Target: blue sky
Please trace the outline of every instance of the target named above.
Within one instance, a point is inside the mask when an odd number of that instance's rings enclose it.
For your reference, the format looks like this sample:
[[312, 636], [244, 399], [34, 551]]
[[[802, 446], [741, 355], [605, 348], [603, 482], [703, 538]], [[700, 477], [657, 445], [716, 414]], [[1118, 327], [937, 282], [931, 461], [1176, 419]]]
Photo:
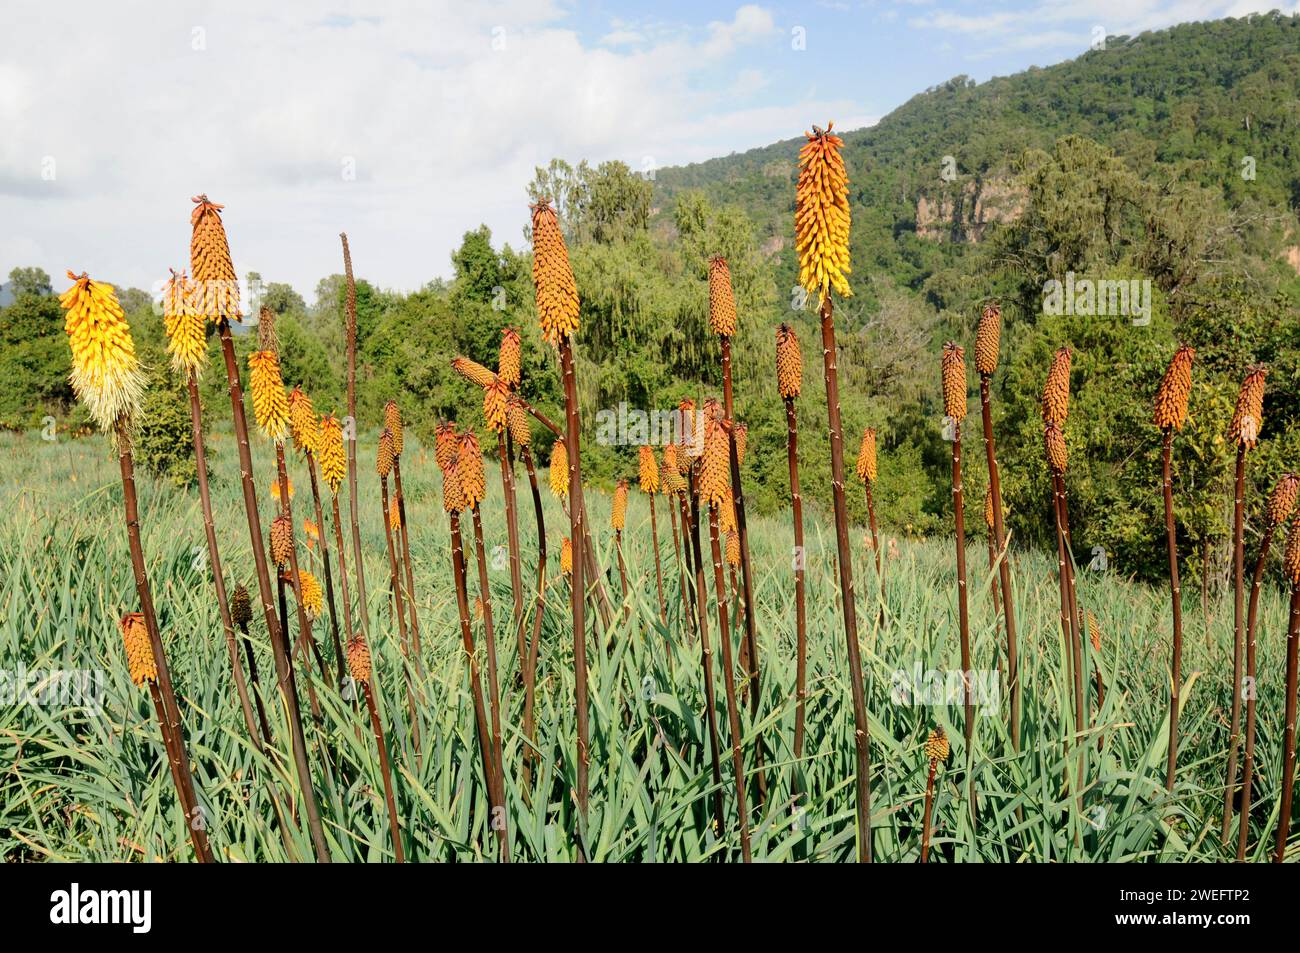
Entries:
[[57, 278], [68, 268], [143, 288], [187, 261], [189, 197], [202, 191], [224, 205], [237, 269], [292, 283], [310, 299], [317, 279], [339, 269], [338, 231], [349, 231], [359, 272], [384, 286], [408, 290], [449, 272], [448, 256], [464, 232], [486, 221], [498, 239], [519, 245], [527, 214], [524, 185], [551, 157], [625, 160], [638, 170], [692, 161], [763, 145], [833, 118], [840, 129], [868, 125], [918, 92], [961, 73], [981, 80], [1071, 58], [1087, 49], [1098, 31], [1116, 35], [1271, 8], [1253, 0], [1023, 0], [975, 4], [956, 0], [825, 0], [809, 3], [571, 3], [560, 0], [374, 0], [321, 3], [304, 0], [107, 4], [94, 0], [21, 0], [7, 4], [0, 79], [0, 276], [16, 265], [39, 264]]

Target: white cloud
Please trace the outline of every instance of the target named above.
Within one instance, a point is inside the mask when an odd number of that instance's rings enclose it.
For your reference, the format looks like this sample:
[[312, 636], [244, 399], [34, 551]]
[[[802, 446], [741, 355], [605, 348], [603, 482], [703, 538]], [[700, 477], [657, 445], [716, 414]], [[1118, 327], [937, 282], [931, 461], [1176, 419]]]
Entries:
[[[6, 11], [6, 63], [0, 67], [0, 221], [4, 222], [0, 275], [16, 265], [38, 264], [57, 276], [70, 267], [142, 288], [188, 258], [190, 196], [204, 191], [223, 204], [237, 266], [311, 292], [317, 278], [341, 269], [338, 231], [348, 231], [358, 273], [387, 286], [408, 289], [449, 270], [448, 256], [464, 232], [486, 221], [499, 239], [519, 246], [527, 214], [524, 186], [550, 157], [623, 159], [639, 169], [648, 156], [659, 166], [708, 158], [798, 134], [814, 117], [839, 116], [846, 127], [860, 106], [810, 97], [763, 109], [738, 109], [727, 89], [693, 81], [719, 67], [745, 80], [744, 65], [728, 59], [777, 32], [771, 13], [752, 4], [694, 34], [615, 23], [611, 30], [650, 37], [644, 46], [584, 45], [562, 11], [544, 0], [508, 0], [490, 5], [372, 0], [363, 6], [345, 1], [328, 17], [305, 0], [286, 0], [274, 5], [238, 0], [213, 8], [85, 3], [26, 5]], [[53, 182], [40, 176], [46, 155], [55, 159]]]

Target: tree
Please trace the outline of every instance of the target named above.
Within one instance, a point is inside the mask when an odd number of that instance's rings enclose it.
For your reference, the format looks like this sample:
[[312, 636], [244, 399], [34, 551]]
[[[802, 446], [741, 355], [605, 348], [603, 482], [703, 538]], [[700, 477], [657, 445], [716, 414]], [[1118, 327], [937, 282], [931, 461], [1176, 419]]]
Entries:
[[16, 298], [26, 294], [42, 296], [52, 294], [52, 287], [49, 275], [42, 269], [38, 267], [14, 267], [9, 274], [9, 281], [10, 289]]

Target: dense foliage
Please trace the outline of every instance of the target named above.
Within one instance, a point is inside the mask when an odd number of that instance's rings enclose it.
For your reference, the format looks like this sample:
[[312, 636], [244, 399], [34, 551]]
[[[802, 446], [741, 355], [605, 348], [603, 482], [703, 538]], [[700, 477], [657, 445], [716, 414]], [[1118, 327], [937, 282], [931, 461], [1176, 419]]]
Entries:
[[[970, 344], [980, 305], [993, 296], [1004, 303], [1003, 357], [994, 392], [1011, 529], [1021, 543], [1043, 543], [1049, 526], [1036, 406], [1049, 354], [1062, 344], [1074, 347], [1074, 411], [1068, 428], [1075, 541], [1083, 552], [1098, 546], [1126, 574], [1158, 573], [1164, 559], [1158, 523], [1158, 433], [1150, 423], [1150, 399], [1178, 340], [1197, 347], [1191, 419], [1175, 444], [1180, 533], [1202, 579], [1222, 571], [1232, 450], [1223, 437], [1242, 370], [1256, 360], [1271, 365], [1263, 435], [1251, 469], [1251, 509], [1281, 472], [1300, 463], [1300, 326], [1296, 206], [1300, 201], [1300, 17], [1267, 15], [1118, 38], [1070, 62], [977, 84], [960, 77], [915, 97], [874, 127], [845, 135], [853, 208], [854, 298], [836, 302], [847, 440], [875, 425], [882, 440], [876, 503], [890, 533], [927, 534], [947, 528], [950, 493], [940, 415], [938, 347], [948, 337]], [[584, 307], [578, 349], [585, 474], [600, 485], [634, 472], [636, 448], [599, 441], [599, 411], [670, 411], [682, 397], [720, 389], [719, 352], [707, 324], [706, 258], [719, 253], [729, 257], [741, 322], [735, 348], [738, 414], [751, 425], [747, 477], [751, 506], [770, 512], [785, 502], [784, 417], [773, 379], [774, 325], [790, 320], [804, 343], [806, 382], [799, 405], [804, 493], [812, 503], [829, 500], [830, 476], [815, 319], [796, 293], [792, 227], [796, 140], [645, 177], [618, 162], [571, 165], [558, 159], [539, 169], [526, 195], [553, 198], [560, 210]], [[358, 281], [359, 411], [363, 425], [376, 423], [384, 400], [396, 395], [415, 431], [426, 440], [444, 416], [479, 424], [479, 394], [448, 367], [458, 352], [494, 367], [500, 329], [510, 323], [524, 332], [525, 390], [543, 412], [560, 417], [560, 381], [534, 324], [529, 253], [500, 245], [485, 227], [467, 233], [452, 258], [453, 277], [401, 295]], [[0, 400], [0, 423], [19, 428], [68, 403], [67, 360], [48, 280], [28, 269], [11, 276], [21, 293], [0, 321], [0, 366], [11, 385]], [[279, 314], [285, 381], [304, 385], [321, 411], [341, 409], [343, 394], [342, 282], [337, 274], [321, 281], [311, 306], [285, 284], [264, 284], [262, 300]], [[1149, 323], [1118, 317], [1044, 314], [1043, 283], [1073, 273], [1095, 279], [1150, 280]], [[163, 365], [160, 323], [143, 293], [122, 296], [147, 364]], [[983, 471], [976, 415], [968, 425], [968, 526], [982, 527]], [[207, 405], [221, 414], [221, 374], [209, 374], [203, 384]], [[918, 201], [939, 212], [918, 224]], [[864, 501], [852, 494], [852, 516], [865, 518]]]

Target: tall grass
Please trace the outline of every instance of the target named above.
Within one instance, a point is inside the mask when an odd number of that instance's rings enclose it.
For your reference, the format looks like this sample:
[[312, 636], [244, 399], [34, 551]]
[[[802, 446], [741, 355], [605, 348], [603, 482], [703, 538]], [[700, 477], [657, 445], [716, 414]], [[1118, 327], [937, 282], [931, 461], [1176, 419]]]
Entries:
[[[116, 622], [135, 591], [120, 522], [121, 490], [111, 449], [102, 438], [47, 443], [30, 434], [0, 436], [0, 642], [5, 669], [85, 669], [104, 673], [103, 711], [26, 704], [0, 706], [0, 851], [7, 860], [144, 861], [192, 857], [148, 699], [128, 681]], [[1072, 740], [1070, 665], [1062, 650], [1052, 556], [1017, 550], [1015, 587], [1022, 639], [1023, 751], [1013, 751], [1003, 711], [981, 710], [971, 758], [981, 810], [977, 830], [960, 789], [940, 770], [934, 796], [930, 861], [1220, 861], [1236, 855], [1218, 839], [1227, 736], [1218, 701], [1229, 693], [1231, 630], [1220, 626], [1209, 646], [1188, 643], [1182, 737], [1176, 795], [1162, 787], [1167, 721], [1168, 591], [1129, 583], [1113, 572], [1080, 574], [1079, 589], [1107, 634], [1102, 657], [1107, 690], [1093, 729], [1102, 741], [1081, 809], [1061, 786]], [[715, 832], [703, 682], [686, 606], [670, 604], [664, 625], [649, 583], [653, 568], [647, 503], [632, 495], [624, 544], [632, 591], [630, 623], [615, 644], [611, 653], [590, 653], [592, 780], [587, 858], [596, 861], [741, 859], [738, 838]], [[848, 860], [854, 858], [854, 749], [833, 533], [825, 512], [806, 510], [808, 690], [800, 811], [791, 813], [791, 747], [796, 707], [795, 597], [789, 582], [789, 520], [751, 518], [757, 630], [766, 664], [760, 706], [772, 780], [767, 804], [749, 819], [755, 860]], [[288, 787], [292, 759], [283, 705], [267, 705], [274, 742], [260, 755], [246, 735], [209, 577], [193, 561], [204, 540], [198, 496], [139, 477], [143, 544], [212, 844], [217, 859], [282, 861], [313, 856], [308, 827], [292, 824], [282, 841], [265, 775]], [[903, 705], [892, 683], [899, 669], [948, 670], [958, 667], [951, 541], [899, 542], [884, 592], [890, 625], [864, 634], [861, 645], [876, 758], [872, 823], [876, 859], [906, 863], [919, 859], [928, 760], [923, 745], [933, 726], [961, 733], [962, 705]], [[425, 644], [424, 759], [418, 765], [407, 734], [390, 733], [394, 793], [408, 860], [492, 860], [498, 853], [489, 792], [480, 785], [468, 657], [452, 635]], [[505, 764], [516, 767], [535, 746], [530, 796], [515, 770], [505, 772], [505, 796], [515, 861], [573, 860], [574, 693], [566, 591], [549, 585], [540, 632], [534, 744], [521, 728], [522, 692], [509, 693], [502, 719]], [[330, 771], [311, 759], [329, 854], [337, 861], [392, 860], [393, 852], [377, 750], [348, 699], [304, 665], [295, 674], [315, 684], [323, 712], [312, 741], [334, 752]], [[1256, 765], [1247, 860], [1264, 859], [1275, 847], [1283, 750], [1286, 597], [1269, 577], [1260, 596]], [[408, 438], [406, 492], [416, 596], [428, 632], [454, 633], [459, 625], [439, 476]], [[405, 709], [400, 645], [387, 636], [372, 638], [375, 701], [387, 724]], [[215, 512], [238, 513], [241, 501], [235, 438], [220, 428], [208, 436]], [[974, 656], [992, 658], [1001, 640], [987, 577], [969, 587]], [[234, 519], [217, 522], [218, 541], [235, 582], [251, 583], [250, 539]], [[387, 556], [379, 507], [358, 514], [367, 570], [380, 574]], [[500, 487], [490, 488], [482, 509], [486, 545], [504, 545], [507, 535]], [[260, 664], [271, 665], [270, 645], [259, 617], [249, 635]], [[508, 570], [491, 568], [488, 583], [496, 600], [511, 598]], [[252, 447], [255, 472], [272, 473], [273, 449], [262, 440]], [[381, 633], [385, 594], [373, 593], [362, 611]], [[359, 474], [363, 498], [376, 499], [379, 478], [368, 467]], [[591, 494], [592, 519], [608, 519], [606, 498]], [[741, 711], [743, 743], [753, 745], [757, 725]], [[553, 526], [567, 522], [556, 501], [542, 501]], [[515, 652], [504, 652], [502, 682], [514, 678]], [[536, 542], [523, 534], [523, 559], [533, 562]], [[299, 486], [306, 477], [297, 458], [287, 461]], [[268, 523], [273, 500], [258, 497]]]

